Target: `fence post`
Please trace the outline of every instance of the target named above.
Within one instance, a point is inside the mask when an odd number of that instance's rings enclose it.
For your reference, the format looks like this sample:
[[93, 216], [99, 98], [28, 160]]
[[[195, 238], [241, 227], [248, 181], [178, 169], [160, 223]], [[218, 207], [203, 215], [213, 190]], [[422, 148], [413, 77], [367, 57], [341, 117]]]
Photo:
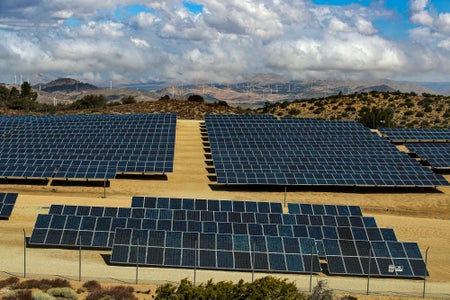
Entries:
[[139, 278], [139, 236], [137, 236], [136, 239], [136, 285], [138, 284]]
[[427, 268], [428, 252], [430, 247], [428, 246], [426, 250], [425, 257], [425, 261], [424, 276], [423, 293], [422, 297], [425, 298], [426, 288], [426, 282], [427, 272]]
[[24, 246], [23, 259], [24, 259], [23, 264], [23, 277], [26, 278], [26, 249], [27, 245], [26, 234], [25, 229], [23, 229]]

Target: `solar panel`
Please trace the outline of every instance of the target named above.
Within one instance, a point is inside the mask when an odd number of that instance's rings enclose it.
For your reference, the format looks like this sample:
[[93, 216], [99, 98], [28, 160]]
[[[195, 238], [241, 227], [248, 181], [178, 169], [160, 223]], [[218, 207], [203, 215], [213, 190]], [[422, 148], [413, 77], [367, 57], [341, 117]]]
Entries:
[[[8, 119], [0, 118], [0, 128], [6, 127], [11, 129], [7, 131], [0, 146], [0, 177], [17, 178], [38, 178], [106, 180], [115, 178], [116, 173], [161, 173], [172, 172], [173, 165], [176, 119], [176, 114], [136, 114], [134, 115], [96, 115], [54, 116], [12, 117]], [[9, 127], [11, 123], [15, 125]]]
[[450, 142], [444, 143], [410, 143], [404, 144], [410, 152], [415, 153], [421, 160], [425, 161], [431, 165], [433, 169], [440, 170], [446, 170], [450, 169]]
[[[228, 269], [248, 271], [252, 270], [263, 271], [297, 273], [321, 272], [319, 258], [315, 249], [314, 241], [307, 238], [290, 238], [260, 237], [254, 240], [248, 235], [212, 234], [195, 234], [184, 232], [174, 232], [128, 229], [117, 228], [112, 248], [111, 263], [128, 265], [136, 263], [136, 240], [136, 236], [144, 232], [148, 238], [147, 245], [140, 244], [139, 251], [147, 254], [147, 260], [139, 263], [151, 266], [166, 266], [195, 267], [209, 269]], [[286, 253], [283, 247], [287, 247], [288, 251]], [[253, 253], [255, 258], [253, 262]]]
[[[396, 147], [356, 122], [291, 119], [276, 120], [263, 117], [255, 118], [228, 116], [206, 115], [205, 120], [211, 149], [211, 153], [218, 184], [229, 185], [285, 185], [382, 186], [433, 187], [450, 184], [441, 175], [435, 174], [404, 153], [397, 150]], [[324, 213], [325, 207], [315, 206], [317, 213]]]
[[[138, 258], [140, 264], [155, 266], [197, 267], [208, 269], [228, 269], [248, 271], [254, 266], [255, 270], [294, 273], [321, 272], [319, 257], [327, 260], [329, 274], [366, 275], [369, 271], [369, 262], [371, 275], [401, 277], [417, 277], [426, 270], [417, 243], [398, 242], [393, 229], [378, 227], [373, 217], [362, 216], [359, 206], [304, 204], [294, 204], [288, 208], [293, 210], [288, 214], [271, 212], [278, 209], [278, 202], [237, 201], [182, 198], [133, 197], [134, 207], [110, 207], [96, 206], [50, 205], [49, 214], [38, 215], [30, 240], [30, 245], [57, 247], [76, 247], [80, 245], [95, 249], [113, 249], [111, 261], [118, 264], [135, 264]], [[297, 214], [291, 212], [299, 212], [311, 214]], [[198, 256], [196, 263], [194, 255]]]
[[328, 265], [328, 271], [330, 274], [361, 275], [372, 275], [377, 276], [400, 277], [422, 277], [426, 274], [428, 277], [428, 273], [425, 269], [425, 263], [423, 260], [417, 243], [390, 241], [360, 241], [340, 240], [324, 239], [323, 242], [326, 260]]
[[281, 202], [261, 202], [246, 200], [235, 201], [229, 200], [203, 199], [163, 197], [139, 196], [133, 196], [131, 200], [131, 207], [150, 208], [162, 208], [179, 209], [190, 210], [213, 211], [247, 212], [254, 213], [258, 212], [265, 213], [282, 213], [283, 210]]
[[417, 128], [379, 128], [378, 130], [386, 137], [390, 140], [396, 142], [450, 142], [450, 130], [446, 129]]
[[8, 219], [11, 215], [15, 205], [18, 195], [17, 193], [0, 193], [0, 219]]

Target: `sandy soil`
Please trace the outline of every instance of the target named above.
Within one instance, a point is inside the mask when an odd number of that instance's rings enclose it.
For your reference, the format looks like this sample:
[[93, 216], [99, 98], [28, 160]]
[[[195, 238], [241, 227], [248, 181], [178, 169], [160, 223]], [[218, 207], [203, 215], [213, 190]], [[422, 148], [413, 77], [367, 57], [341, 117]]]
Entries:
[[[399, 241], [417, 241], [423, 254], [429, 246], [428, 267], [431, 275], [426, 282], [427, 296], [450, 298], [450, 188], [446, 187], [435, 190], [331, 189], [326, 190], [308, 189], [289, 189], [285, 194], [283, 189], [275, 190], [228, 190], [215, 187], [209, 177], [204, 148], [200, 132], [200, 121], [178, 120], [174, 172], [167, 175], [167, 179], [148, 177], [144, 179], [116, 179], [105, 189], [101, 186], [63, 186], [53, 182], [51, 185], [10, 182], [0, 184], [0, 192], [18, 192], [19, 196], [11, 218], [7, 221], [0, 221], [0, 279], [11, 275], [22, 276], [26, 272], [27, 277], [59, 277], [76, 280], [81, 276], [82, 280], [96, 280], [105, 282], [133, 284], [136, 279], [136, 267], [108, 266], [105, 261], [110, 252], [83, 250], [81, 254], [81, 271], [79, 267], [79, 250], [26, 248], [26, 270], [24, 268], [23, 229], [29, 237], [38, 213], [48, 213], [49, 204], [103, 205], [112, 206], [130, 206], [132, 195], [139, 195], [206, 198], [217, 199], [270, 201], [358, 205], [362, 207], [364, 215], [375, 217], [379, 226], [394, 228]], [[410, 280], [370, 278], [370, 288], [371, 298], [378, 298], [384, 295], [414, 297], [421, 297], [424, 284], [423, 280]], [[139, 283], [146, 284], [176, 283], [183, 278], [194, 280], [194, 271], [185, 269], [144, 268], [140, 267], [137, 275]], [[365, 294], [367, 286], [367, 278], [329, 276], [321, 275], [313, 275], [313, 286], [317, 280], [326, 279], [332, 289], [342, 294], [351, 293]], [[204, 282], [211, 278], [215, 281], [228, 280], [251, 280], [251, 273], [198, 270], [195, 275], [197, 282]], [[309, 291], [310, 275], [270, 274], [294, 281], [302, 291]], [[268, 275], [263, 273], [256, 273], [255, 278]], [[450, 175], [445, 176], [450, 181]]]

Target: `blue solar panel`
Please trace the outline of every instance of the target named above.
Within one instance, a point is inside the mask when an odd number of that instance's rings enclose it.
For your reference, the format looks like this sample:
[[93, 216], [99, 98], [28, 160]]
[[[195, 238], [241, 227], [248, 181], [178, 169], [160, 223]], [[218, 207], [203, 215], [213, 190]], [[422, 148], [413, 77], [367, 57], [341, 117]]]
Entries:
[[420, 251], [416, 243], [406, 243], [391, 241], [381, 241], [377, 242], [363, 241], [333, 240], [324, 239], [323, 241], [325, 256], [328, 266], [328, 273], [333, 274], [360, 275], [368, 275], [370, 269], [370, 275], [397, 277], [423, 277], [425, 274], [425, 264], [421, 256]]
[[[191, 267], [195, 265], [201, 268], [249, 270], [254, 264], [255, 270], [281, 272], [310, 272], [321, 272], [318, 256], [329, 259], [329, 273], [336, 274], [363, 275], [368, 273], [369, 256], [372, 256], [373, 275], [403, 277], [417, 277], [420, 271], [426, 272], [420, 264], [422, 258], [417, 243], [398, 243], [393, 229], [378, 228], [374, 218], [360, 215], [361, 209], [356, 206], [312, 205], [291, 205], [300, 212], [311, 211], [312, 215], [274, 213], [269, 202], [238, 201], [235, 206], [232, 201], [206, 200], [196, 202], [196, 199], [167, 198], [135, 197], [135, 207], [126, 208], [91, 206], [51, 205], [48, 215], [38, 215], [30, 240], [31, 245], [64, 246], [77, 246], [80, 242], [84, 247], [101, 248], [113, 248], [112, 262], [122, 264], [134, 264], [139, 253], [139, 263], [160, 266], [174, 266]], [[189, 203], [200, 210], [182, 210], [183, 203]], [[220, 203], [231, 203], [231, 211], [214, 210], [229, 205]], [[196, 252], [199, 258], [196, 264], [192, 255]], [[218, 256], [229, 258], [228, 262], [222, 262]], [[263, 207], [267, 208], [266, 213], [258, 212]], [[143, 207], [146, 201], [152, 208]], [[257, 206], [264, 202], [268, 206]], [[155, 250], [156, 257], [150, 257]], [[171, 252], [174, 257], [168, 257]]]
[[16, 193], [0, 193], [0, 219], [8, 219], [11, 215], [15, 205], [18, 194]]
[[[0, 172], [0, 176], [22, 178], [90, 179], [105, 180], [115, 178], [116, 173], [130, 172], [151, 173], [158, 173], [171, 172], [173, 168], [173, 158], [175, 137], [176, 115], [170, 114], [143, 114], [139, 115], [88, 115], [66, 116], [39, 116], [26, 118], [14, 117], [17, 125], [13, 130], [7, 133], [0, 147], [0, 160], [3, 165]], [[0, 119], [0, 127], [10, 120]]]
[[450, 142], [450, 130], [446, 129], [416, 128], [379, 128], [378, 130], [385, 136], [387, 136], [391, 141], [400, 142], [432, 142], [436, 141], [445, 142]]
[[206, 115], [205, 120], [218, 184], [231, 185], [239, 184], [244, 185], [252, 184], [269, 185], [300, 185], [391, 186], [432, 187], [449, 184], [442, 176], [437, 175], [396, 149], [393, 145], [356, 122], [333, 121], [294, 119], [279, 121], [262, 117], [249, 120], [245, 117]]
[[[219, 269], [250, 270], [301, 273], [309, 272], [311, 263], [314, 272], [320, 272], [319, 260], [316, 254], [311, 255], [312, 249], [304, 251], [309, 244], [313, 244], [312, 239], [283, 238], [251, 237], [247, 235], [215, 234], [197, 234], [177, 232], [148, 231], [148, 244], [140, 247], [142, 253], [147, 253], [147, 259], [143, 264], [157, 266], [171, 266], [194, 267], [210, 269]], [[126, 237], [135, 236], [135, 231], [139, 232], [143, 230], [122, 229], [118, 228], [112, 248], [111, 262], [117, 264], [136, 264], [136, 248], [132, 239]], [[289, 248], [289, 253], [284, 252], [283, 247]], [[156, 257], [149, 257], [149, 255], [156, 255]], [[165, 245], [161, 242], [165, 240]]]

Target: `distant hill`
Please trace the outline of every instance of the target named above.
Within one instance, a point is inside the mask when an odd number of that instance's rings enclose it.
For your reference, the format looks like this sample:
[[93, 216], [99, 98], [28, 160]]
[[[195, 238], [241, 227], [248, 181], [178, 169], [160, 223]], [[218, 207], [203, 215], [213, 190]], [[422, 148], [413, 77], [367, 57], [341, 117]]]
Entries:
[[46, 84], [38, 84], [32, 87], [36, 89], [50, 93], [55, 92], [64, 92], [85, 91], [96, 90], [99, 88], [89, 83], [84, 83], [74, 79], [70, 78], [60, 78], [50, 82]]

